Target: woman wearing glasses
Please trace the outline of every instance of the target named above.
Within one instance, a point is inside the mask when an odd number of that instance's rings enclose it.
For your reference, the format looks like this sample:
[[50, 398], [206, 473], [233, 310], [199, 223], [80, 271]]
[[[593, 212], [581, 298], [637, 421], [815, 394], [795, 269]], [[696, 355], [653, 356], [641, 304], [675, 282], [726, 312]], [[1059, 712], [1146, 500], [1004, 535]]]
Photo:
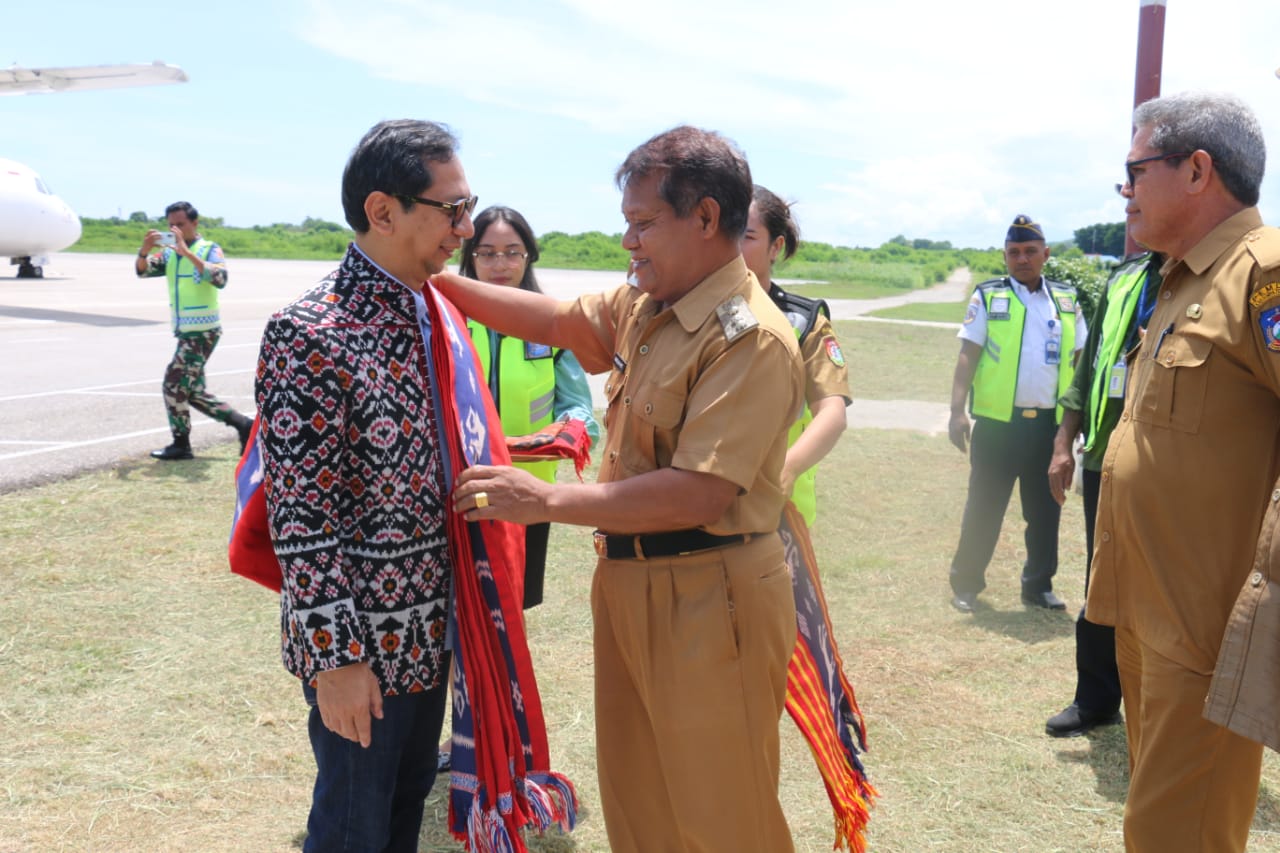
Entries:
[[815, 466], [835, 445], [847, 424], [845, 409], [851, 402], [845, 359], [833, 332], [826, 303], [787, 293], [771, 281], [772, 269], [780, 252], [785, 261], [795, 253], [799, 237], [798, 227], [791, 215], [790, 206], [766, 188], [756, 184], [742, 247], [744, 260], [795, 330], [804, 364], [806, 406], [800, 419], [792, 425], [782, 475], [782, 485], [811, 528], [816, 517]]
[[[552, 423], [568, 418], [583, 420], [594, 445], [599, 439], [599, 427], [593, 416], [590, 392], [584, 371], [570, 351], [505, 337], [471, 320], [468, 325], [506, 434], [514, 436], [530, 434]], [[520, 288], [541, 293], [532, 267], [539, 257], [536, 239], [526, 219], [518, 212], [505, 206], [490, 206], [474, 218], [474, 235], [462, 243], [460, 274], [488, 283]], [[523, 607], [527, 610], [542, 603], [549, 522], [526, 527], [526, 563]], [[548, 482], [554, 481], [556, 461], [514, 463]]]

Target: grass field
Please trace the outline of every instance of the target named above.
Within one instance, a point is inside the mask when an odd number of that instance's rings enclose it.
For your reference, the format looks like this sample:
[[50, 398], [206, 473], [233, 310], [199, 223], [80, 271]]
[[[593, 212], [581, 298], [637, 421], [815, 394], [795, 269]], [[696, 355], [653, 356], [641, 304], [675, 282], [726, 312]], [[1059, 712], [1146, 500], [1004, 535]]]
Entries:
[[[0, 793], [0, 851], [289, 851], [299, 846], [313, 773], [300, 690], [279, 664], [277, 604], [272, 594], [228, 573], [224, 551], [231, 508], [232, 445], [191, 462], [164, 466], [143, 458], [83, 477], [0, 497], [0, 573], [8, 593], [0, 600]], [[1016, 499], [988, 576], [987, 608], [967, 618], [949, 608], [946, 569], [957, 537], [967, 462], [944, 438], [903, 431], [850, 430], [822, 467], [815, 543], [840, 648], [870, 729], [869, 771], [882, 796], [872, 815], [870, 849], [879, 853], [1119, 850], [1127, 762], [1122, 728], [1104, 729], [1087, 738], [1054, 741], [1043, 734], [1044, 719], [1070, 701], [1074, 685], [1073, 616], [1080, 603], [1084, 542], [1079, 498], [1070, 499], [1063, 517], [1059, 593], [1070, 603], [1067, 614], [1023, 610], [1017, 596], [1022, 533]], [[553, 764], [576, 782], [582, 803], [581, 824], [573, 836], [537, 840], [534, 850], [607, 851], [595, 782], [588, 595], [593, 555], [584, 531], [558, 527], [552, 533], [546, 604], [528, 614], [530, 640], [547, 717]], [[940, 329], [843, 322], [838, 326], [859, 397], [945, 401], [955, 354], [954, 334]], [[830, 809], [806, 748], [784, 716], [782, 797], [800, 852], [831, 849]], [[1280, 851], [1280, 761], [1268, 753], [1250, 851]], [[460, 851], [443, 830], [445, 799], [439, 790], [429, 798], [422, 850]]]
[[869, 316], [890, 319], [932, 321], [959, 324], [964, 317], [968, 302], [968, 298], [959, 302], [943, 303], [915, 303], [873, 311]]

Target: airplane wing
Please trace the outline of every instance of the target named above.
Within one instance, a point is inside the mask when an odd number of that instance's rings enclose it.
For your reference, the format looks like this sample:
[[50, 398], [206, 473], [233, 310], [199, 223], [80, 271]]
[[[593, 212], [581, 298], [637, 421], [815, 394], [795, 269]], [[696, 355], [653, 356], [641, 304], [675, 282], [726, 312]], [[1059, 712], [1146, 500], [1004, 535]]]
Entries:
[[100, 89], [187, 82], [188, 78], [182, 68], [157, 61], [150, 64], [130, 64], [27, 69], [16, 66], [0, 70], [0, 96]]

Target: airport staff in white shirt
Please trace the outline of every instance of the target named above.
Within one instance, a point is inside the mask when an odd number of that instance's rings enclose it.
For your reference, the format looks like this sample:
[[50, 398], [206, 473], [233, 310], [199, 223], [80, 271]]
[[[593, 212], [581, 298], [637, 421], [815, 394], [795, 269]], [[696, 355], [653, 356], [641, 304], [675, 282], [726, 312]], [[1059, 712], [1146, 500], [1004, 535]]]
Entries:
[[[1021, 599], [1025, 605], [1057, 610], [1066, 606], [1051, 590], [1056, 569], [1060, 508], [1050, 492], [1047, 474], [1056, 428], [1063, 414], [1056, 402], [1071, 383], [1076, 355], [1085, 344], [1087, 329], [1072, 286], [1044, 279], [1042, 271], [1050, 252], [1039, 224], [1019, 214], [1007, 231], [1004, 252], [1008, 276], [982, 282], [974, 290], [959, 335], [961, 346], [953, 379], [949, 436], [960, 451], [970, 451], [971, 473], [960, 538], [950, 571], [953, 607], [966, 614], [975, 610], [1015, 481], [1019, 484], [1024, 520], [1027, 557], [1021, 576]], [[974, 418], [971, 443], [970, 412]]]

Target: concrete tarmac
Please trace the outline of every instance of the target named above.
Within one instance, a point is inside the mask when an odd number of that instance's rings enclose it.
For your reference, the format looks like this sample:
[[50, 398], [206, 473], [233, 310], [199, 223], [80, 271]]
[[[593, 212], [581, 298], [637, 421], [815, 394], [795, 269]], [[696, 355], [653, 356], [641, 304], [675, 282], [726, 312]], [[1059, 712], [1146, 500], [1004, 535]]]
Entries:
[[[0, 268], [0, 493], [139, 458], [171, 441], [159, 385], [174, 348], [164, 278], [137, 279], [130, 255], [62, 253], [54, 256], [42, 280], [15, 279], [16, 267]], [[246, 414], [253, 411], [253, 377], [261, 333], [269, 316], [336, 267], [337, 261], [283, 261], [230, 258], [229, 281], [221, 300], [223, 335], [206, 369], [208, 390]], [[945, 407], [927, 403], [855, 400], [849, 411], [850, 425], [945, 431]], [[539, 282], [547, 293], [562, 299], [621, 285], [624, 273], [538, 269]], [[832, 301], [833, 316], [844, 318], [905, 301], [962, 299], [965, 285], [954, 279], [945, 286], [888, 300]], [[234, 441], [234, 431], [193, 411], [192, 442], [197, 454], [215, 443]], [[596, 407], [604, 406], [603, 375], [589, 378]]]
[[[145, 455], [171, 441], [159, 385], [174, 348], [164, 278], [137, 279], [130, 255], [64, 253], [55, 255], [42, 280], [15, 279], [16, 267], [0, 268], [0, 493], [57, 479]], [[337, 266], [335, 261], [280, 261], [231, 258], [229, 280], [221, 300], [223, 335], [207, 367], [207, 389], [245, 413], [253, 412], [253, 376], [261, 334], [268, 317]], [[564, 298], [622, 284], [623, 273], [539, 270], [539, 281], [548, 293]], [[234, 431], [193, 411], [192, 443], [197, 453], [215, 443], [235, 440]], [[604, 404], [599, 386], [594, 389], [597, 406]]]

